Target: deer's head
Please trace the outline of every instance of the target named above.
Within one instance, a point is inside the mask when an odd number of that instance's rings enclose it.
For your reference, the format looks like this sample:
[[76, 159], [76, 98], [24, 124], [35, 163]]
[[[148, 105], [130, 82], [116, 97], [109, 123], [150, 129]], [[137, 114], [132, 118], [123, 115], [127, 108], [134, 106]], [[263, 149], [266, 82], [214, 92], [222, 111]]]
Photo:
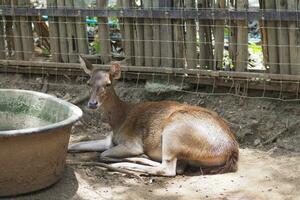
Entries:
[[108, 72], [97, 69], [85, 58], [81, 56], [80, 57], [80, 62], [81, 66], [83, 69], [90, 77], [88, 84], [91, 88], [91, 94], [90, 99], [88, 103], [88, 107], [91, 109], [96, 109], [100, 107], [102, 103], [108, 96], [108, 90], [111, 89], [114, 80], [119, 79], [121, 76], [121, 69], [119, 64], [113, 64]]

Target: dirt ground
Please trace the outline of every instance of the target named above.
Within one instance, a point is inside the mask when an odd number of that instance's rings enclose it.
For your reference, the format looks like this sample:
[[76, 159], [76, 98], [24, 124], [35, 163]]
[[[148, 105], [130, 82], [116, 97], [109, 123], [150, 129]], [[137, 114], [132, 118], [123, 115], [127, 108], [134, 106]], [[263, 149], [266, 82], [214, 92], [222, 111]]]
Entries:
[[[123, 100], [132, 101], [143, 101], [174, 100], [184, 103], [202, 106], [216, 111], [230, 124], [231, 128], [236, 134], [241, 147], [239, 169], [237, 173], [218, 175], [192, 175], [176, 176], [175, 178], [153, 177], [146, 177], [138, 178], [113, 172], [109, 172], [98, 167], [67, 166], [66, 171], [61, 181], [49, 188], [35, 193], [9, 199], [25, 200], [54, 199], [74, 199], [78, 200], [101, 199], [200, 199], [245, 200], [259, 199], [300, 200], [300, 102], [285, 102], [266, 99], [253, 99], [219, 95], [215, 96], [174, 91], [162, 91], [140, 82], [119, 82], [116, 87], [118, 93]], [[71, 142], [89, 140], [102, 137], [110, 131], [109, 125], [101, 122], [101, 114], [92, 112], [86, 108], [86, 101], [80, 105], [84, 112], [84, 117], [75, 125], [71, 138]], [[72, 80], [66, 77], [62, 79], [49, 81], [47, 92], [63, 99], [71, 100], [85, 93], [88, 88], [83, 84], [86, 80], [79, 78]], [[39, 91], [43, 90], [43, 79], [39, 77], [24, 77], [20, 75], [13, 76], [7, 75], [0, 75], [0, 88], [14, 88], [35, 90]], [[68, 161], [97, 161], [99, 153], [85, 153], [83, 154], [68, 154]]]

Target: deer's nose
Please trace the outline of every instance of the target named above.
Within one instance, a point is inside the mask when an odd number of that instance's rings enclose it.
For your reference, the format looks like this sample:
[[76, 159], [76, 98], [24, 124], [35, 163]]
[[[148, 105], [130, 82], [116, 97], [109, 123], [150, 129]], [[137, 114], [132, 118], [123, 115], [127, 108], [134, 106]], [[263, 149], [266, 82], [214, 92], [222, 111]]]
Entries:
[[88, 107], [91, 109], [96, 109], [98, 104], [99, 103], [95, 100], [92, 100], [88, 102]]

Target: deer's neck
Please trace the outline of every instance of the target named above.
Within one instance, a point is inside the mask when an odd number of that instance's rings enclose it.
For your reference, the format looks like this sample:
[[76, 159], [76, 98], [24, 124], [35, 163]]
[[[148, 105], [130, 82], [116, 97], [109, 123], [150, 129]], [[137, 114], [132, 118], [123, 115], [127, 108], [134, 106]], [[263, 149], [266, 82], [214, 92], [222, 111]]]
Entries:
[[111, 87], [107, 89], [105, 97], [103, 100], [102, 105], [102, 111], [104, 115], [105, 118], [112, 128], [114, 133], [118, 130], [125, 120], [126, 116], [130, 109], [130, 104], [127, 103], [122, 101], [117, 95], [113, 87]]

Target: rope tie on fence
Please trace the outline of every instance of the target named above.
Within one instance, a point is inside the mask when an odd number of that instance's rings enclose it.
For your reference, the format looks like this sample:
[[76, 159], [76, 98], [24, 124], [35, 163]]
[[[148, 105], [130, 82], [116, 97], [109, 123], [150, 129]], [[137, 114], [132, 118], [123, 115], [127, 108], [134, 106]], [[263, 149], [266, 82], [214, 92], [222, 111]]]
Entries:
[[140, 77], [140, 72], [138, 72], [137, 75], [136, 84], [136, 88], [138, 88], [139, 81]]
[[168, 74], [167, 77], [167, 84], [169, 87], [170, 83], [170, 74]]
[[297, 100], [299, 97], [299, 93], [300, 85], [300, 81], [298, 81], [297, 84], [296, 96]]
[[185, 78], [185, 74], [182, 75], [181, 85], [181, 89], [180, 90], [184, 89], [183, 88]]
[[200, 77], [198, 73], [197, 75], [197, 82], [196, 89], [196, 93], [198, 93], [200, 82]]
[[280, 91], [279, 98], [282, 99], [284, 97], [282, 96], [283, 90], [283, 84], [281, 83], [283, 83], [281, 79], [280, 84]]
[[152, 73], [152, 83], [156, 82], [155, 81], [155, 73]]
[[262, 97], [265, 97], [266, 89], [266, 81], [267, 80], [263, 79], [263, 90]]
[[212, 93], [215, 93], [216, 83], [216, 77], [214, 77], [213, 82]]
[[125, 83], [126, 75], [126, 72], [124, 70], [123, 73], [122, 78], [123, 76], [122, 80], [124, 86]]
[[231, 77], [232, 83], [230, 88], [229, 91], [230, 95], [232, 91], [232, 90], [235, 85], [235, 80], [232, 78]]

